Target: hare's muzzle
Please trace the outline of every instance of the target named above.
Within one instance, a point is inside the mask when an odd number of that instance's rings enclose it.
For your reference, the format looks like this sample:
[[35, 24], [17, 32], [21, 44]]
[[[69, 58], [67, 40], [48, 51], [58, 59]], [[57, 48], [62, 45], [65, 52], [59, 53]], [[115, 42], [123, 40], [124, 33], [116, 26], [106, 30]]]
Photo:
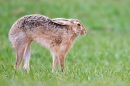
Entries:
[[81, 31], [81, 35], [85, 35], [86, 34], [86, 30], [85, 29]]

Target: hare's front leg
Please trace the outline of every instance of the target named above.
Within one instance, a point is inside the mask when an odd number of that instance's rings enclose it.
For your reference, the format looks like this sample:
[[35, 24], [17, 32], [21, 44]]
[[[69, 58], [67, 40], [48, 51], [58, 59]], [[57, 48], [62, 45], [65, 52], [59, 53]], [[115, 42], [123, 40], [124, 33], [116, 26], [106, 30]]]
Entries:
[[62, 73], [64, 70], [65, 57], [65, 55], [64, 54], [60, 54], [59, 56], [59, 60], [61, 68]]
[[58, 60], [60, 63], [62, 73], [64, 70], [64, 64], [65, 56], [62, 54], [56, 54], [58, 55], [53, 55], [53, 59], [52, 72], [54, 72], [58, 64]]
[[53, 58], [52, 56], [53, 60], [52, 71], [53, 72], [54, 72], [58, 64], [58, 56], [56, 54], [52, 53]]
[[60, 48], [60, 49], [58, 53], [58, 59], [60, 63], [62, 73], [65, 69], [65, 59], [66, 55], [69, 50], [71, 45], [67, 45], [69, 44], [65, 45], [61, 45]]

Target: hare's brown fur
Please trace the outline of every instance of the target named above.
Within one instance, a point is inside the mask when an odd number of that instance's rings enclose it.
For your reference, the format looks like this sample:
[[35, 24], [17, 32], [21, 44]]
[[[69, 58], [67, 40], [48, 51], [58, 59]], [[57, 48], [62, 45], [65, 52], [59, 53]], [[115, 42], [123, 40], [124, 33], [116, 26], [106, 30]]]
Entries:
[[9, 39], [16, 53], [16, 61], [15, 68], [18, 69], [20, 68], [20, 65], [23, 58], [24, 56], [24, 68], [27, 70], [29, 70], [30, 50], [30, 44], [32, 41], [36, 41], [37, 42], [45, 47], [50, 50], [53, 58], [53, 62], [52, 71], [54, 71], [55, 70], [59, 60], [61, 68], [62, 72], [64, 69], [64, 60], [67, 53], [70, 49], [72, 46], [75, 39], [78, 35], [82, 35], [86, 33], [86, 31], [84, 27], [79, 20], [75, 19], [69, 19], [59, 18], [51, 19], [45, 16], [38, 14], [34, 14], [32, 15], [27, 15], [17, 20], [12, 26], [9, 32]]

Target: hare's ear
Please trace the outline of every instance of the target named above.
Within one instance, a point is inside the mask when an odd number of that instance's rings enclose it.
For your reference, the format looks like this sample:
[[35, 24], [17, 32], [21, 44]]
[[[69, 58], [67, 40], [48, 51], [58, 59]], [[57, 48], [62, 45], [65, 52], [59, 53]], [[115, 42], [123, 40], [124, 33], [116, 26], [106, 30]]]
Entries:
[[69, 20], [69, 19], [60, 18], [56, 18], [51, 20], [53, 21], [52, 22], [62, 25], [70, 25], [71, 24]]

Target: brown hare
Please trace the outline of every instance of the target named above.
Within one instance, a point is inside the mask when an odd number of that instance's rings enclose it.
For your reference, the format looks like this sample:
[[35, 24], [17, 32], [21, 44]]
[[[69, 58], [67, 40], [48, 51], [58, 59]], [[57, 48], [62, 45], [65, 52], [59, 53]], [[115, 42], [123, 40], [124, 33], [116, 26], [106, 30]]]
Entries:
[[65, 56], [72, 46], [74, 41], [78, 35], [84, 35], [86, 32], [86, 30], [82, 23], [78, 20], [77, 19], [73, 19], [57, 18], [51, 19], [45, 16], [38, 14], [31, 14], [33, 15], [28, 15], [24, 16], [16, 21], [12, 26], [9, 32], [9, 39], [16, 53], [16, 61], [15, 68], [19, 70], [22, 59], [24, 59], [24, 69], [28, 71], [30, 70], [29, 64], [30, 56], [30, 44], [32, 41], [36, 41], [37, 42], [48, 49], [49, 49], [52, 55], [53, 61], [52, 70], [53, 72], [56, 68], [59, 61], [60, 62], [61, 70], [62, 71], [64, 71], [64, 64]]

